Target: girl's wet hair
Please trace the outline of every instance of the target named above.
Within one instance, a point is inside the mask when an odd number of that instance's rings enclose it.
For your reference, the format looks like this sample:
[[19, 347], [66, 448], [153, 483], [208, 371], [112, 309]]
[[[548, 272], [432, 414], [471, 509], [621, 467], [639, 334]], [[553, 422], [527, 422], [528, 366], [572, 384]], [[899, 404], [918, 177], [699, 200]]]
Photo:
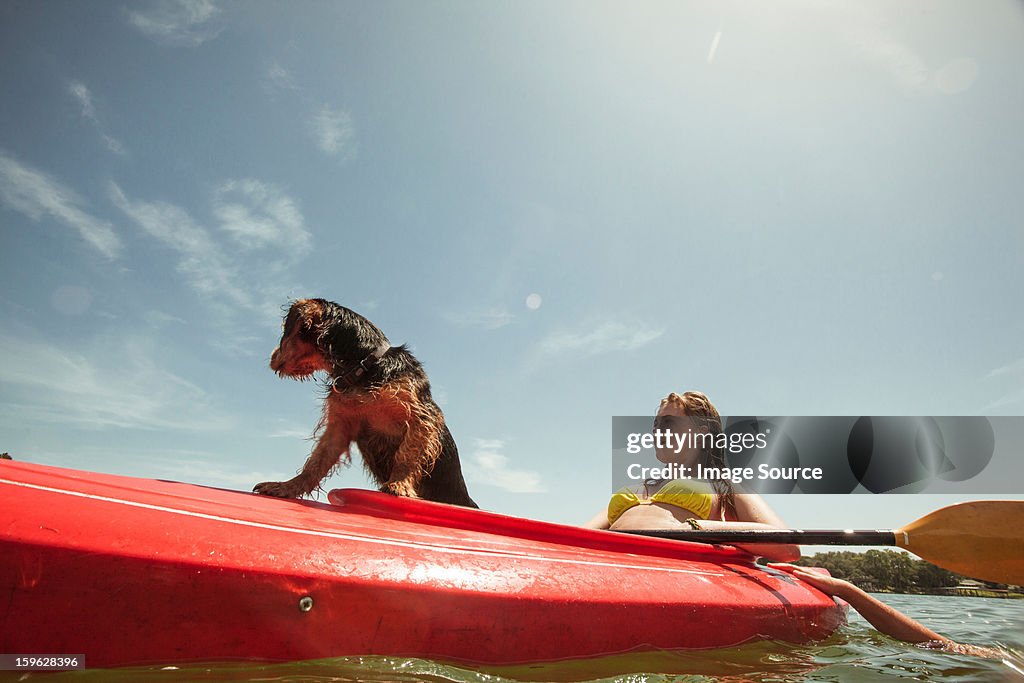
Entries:
[[[683, 410], [686, 416], [695, 418], [698, 426], [705, 427], [709, 434], [716, 436], [724, 432], [720, 414], [707, 396], [700, 391], [687, 391], [681, 395], [673, 392], [663, 399], [660, 407], [671, 405]], [[734, 491], [730, 480], [720, 479], [711, 483], [719, 497], [722, 511], [735, 514]], [[716, 445], [702, 450], [699, 461], [703, 467], [715, 467], [723, 469], [727, 467], [725, 449]]]

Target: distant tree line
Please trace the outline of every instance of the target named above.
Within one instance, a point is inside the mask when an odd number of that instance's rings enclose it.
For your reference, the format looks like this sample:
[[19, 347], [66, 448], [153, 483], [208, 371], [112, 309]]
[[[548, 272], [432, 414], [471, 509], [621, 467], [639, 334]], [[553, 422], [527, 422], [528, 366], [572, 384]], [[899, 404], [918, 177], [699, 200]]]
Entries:
[[[869, 592], [922, 593], [941, 593], [941, 589], [954, 587], [967, 578], [905, 553], [893, 550], [870, 550], [863, 553], [846, 551], [819, 553], [813, 556], [801, 558], [796, 565], [824, 567], [835, 577], [847, 580]], [[1006, 589], [1006, 585], [987, 582], [981, 582], [991, 589]]]

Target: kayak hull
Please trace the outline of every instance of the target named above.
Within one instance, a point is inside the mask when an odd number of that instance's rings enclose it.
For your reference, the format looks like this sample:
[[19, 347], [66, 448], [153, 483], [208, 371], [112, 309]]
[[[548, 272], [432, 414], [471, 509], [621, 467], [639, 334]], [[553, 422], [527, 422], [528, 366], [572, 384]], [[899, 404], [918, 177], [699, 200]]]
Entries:
[[824, 638], [845, 620], [845, 606], [782, 573], [757, 567], [745, 553], [728, 548], [621, 535], [356, 490], [332, 491], [329, 504], [277, 499], [186, 484], [98, 474], [2, 460], [0, 476], [0, 602], [0, 653], [84, 654], [89, 668], [234, 660], [289, 661], [353, 655], [420, 657], [471, 665], [506, 665], [589, 657], [629, 651], [726, 647], [761, 638], [800, 642]]

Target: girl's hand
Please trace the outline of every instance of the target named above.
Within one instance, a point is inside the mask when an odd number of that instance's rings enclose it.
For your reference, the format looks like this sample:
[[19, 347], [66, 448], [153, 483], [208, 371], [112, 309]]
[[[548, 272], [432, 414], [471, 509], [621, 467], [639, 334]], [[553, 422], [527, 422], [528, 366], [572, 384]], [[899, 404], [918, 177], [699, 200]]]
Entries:
[[769, 567], [789, 573], [810, 584], [827, 595], [840, 597], [845, 599], [852, 592], [856, 590], [854, 585], [844, 580], [818, 573], [808, 568], [784, 563], [768, 563]]

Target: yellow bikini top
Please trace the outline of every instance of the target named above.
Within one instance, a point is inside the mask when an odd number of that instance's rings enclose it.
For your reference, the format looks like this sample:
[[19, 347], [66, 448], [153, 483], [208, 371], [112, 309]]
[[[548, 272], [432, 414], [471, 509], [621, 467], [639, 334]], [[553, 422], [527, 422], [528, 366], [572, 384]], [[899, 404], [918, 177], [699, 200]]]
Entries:
[[714, 500], [714, 490], [707, 482], [696, 480], [680, 480], [676, 479], [666, 483], [648, 499], [641, 498], [634, 492], [626, 488], [617, 491], [610, 499], [607, 513], [609, 524], [613, 523], [627, 510], [638, 505], [656, 503], [663, 503], [672, 505], [689, 511], [699, 518], [706, 519], [710, 516]]

